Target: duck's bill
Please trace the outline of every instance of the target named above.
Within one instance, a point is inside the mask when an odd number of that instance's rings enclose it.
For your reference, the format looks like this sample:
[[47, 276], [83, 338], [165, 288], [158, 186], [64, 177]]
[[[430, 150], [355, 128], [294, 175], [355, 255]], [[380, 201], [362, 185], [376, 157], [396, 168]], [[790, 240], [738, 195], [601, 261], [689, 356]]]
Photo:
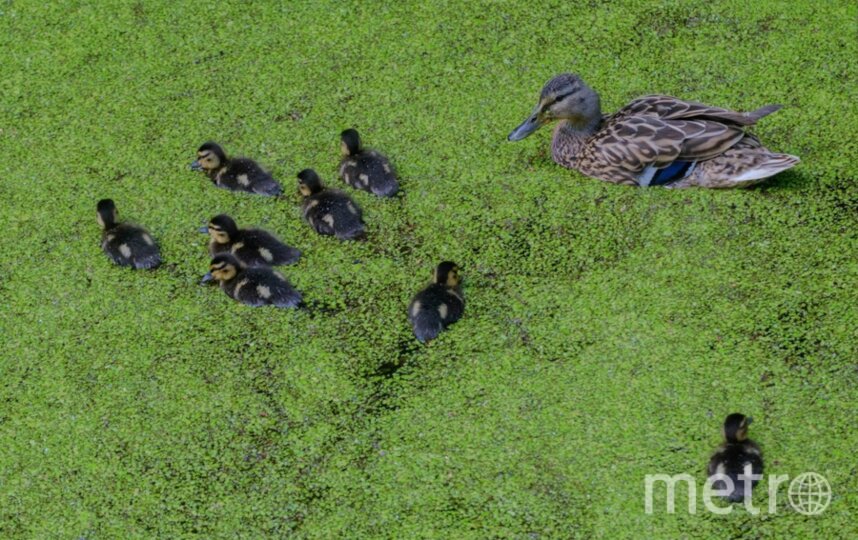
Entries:
[[209, 272], [204, 275], [201, 279], [200, 283], [203, 284], [207, 283], [213, 280], [213, 276], [212, 276], [211, 272]]
[[198, 229], [198, 231], [199, 233], [208, 234], [209, 230], [207, 226], [203, 226]]
[[508, 141], [518, 141], [524, 139], [542, 126], [542, 124], [539, 120], [537, 114], [534, 113], [525, 120], [525, 121], [512, 131], [508, 136]]
[[190, 169], [196, 171], [201, 171], [202, 167], [199, 161], [195, 161], [190, 164]]

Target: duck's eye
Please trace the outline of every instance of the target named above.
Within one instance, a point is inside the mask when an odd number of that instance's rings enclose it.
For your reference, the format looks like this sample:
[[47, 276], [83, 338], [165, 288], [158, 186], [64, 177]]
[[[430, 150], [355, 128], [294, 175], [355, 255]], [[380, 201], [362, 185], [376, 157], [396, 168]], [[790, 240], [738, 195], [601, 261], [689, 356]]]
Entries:
[[562, 101], [571, 95], [572, 95], [573, 92], [569, 92], [569, 93], [564, 94], [557, 97], [555, 101], [555, 103], [558, 103]]

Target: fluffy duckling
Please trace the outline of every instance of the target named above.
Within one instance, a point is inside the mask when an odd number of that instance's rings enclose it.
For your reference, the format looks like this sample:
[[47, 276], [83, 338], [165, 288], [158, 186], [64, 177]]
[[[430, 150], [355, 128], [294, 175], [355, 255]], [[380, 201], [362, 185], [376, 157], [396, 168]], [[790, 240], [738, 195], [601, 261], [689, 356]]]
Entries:
[[102, 238], [102, 249], [115, 264], [122, 266], [130, 266], [136, 269], [151, 269], [160, 265], [161, 261], [158, 247], [148, 232], [143, 228], [129, 224], [117, 222], [118, 212], [112, 199], [102, 199], [97, 204], [97, 220], [103, 231]]
[[282, 189], [279, 183], [267, 172], [252, 159], [239, 157], [228, 158], [223, 150], [217, 143], [209, 141], [200, 146], [197, 152], [197, 159], [190, 166], [192, 170], [203, 171], [216, 186], [222, 188], [234, 191], [240, 191], [269, 196], [276, 196], [282, 194]]
[[435, 270], [432, 282], [413, 298], [408, 308], [408, 314], [414, 333], [418, 340], [424, 343], [436, 338], [446, 327], [456, 322], [462, 317], [464, 309], [464, 300], [460, 286], [459, 267], [453, 262], [446, 261], [439, 264]]
[[200, 232], [210, 234], [209, 252], [211, 256], [221, 253], [231, 253], [247, 266], [269, 265], [274, 266], [293, 264], [299, 260], [301, 253], [298, 249], [290, 247], [268, 232], [260, 229], [239, 229], [233, 219], [225, 213], [212, 218], [207, 226], [200, 228]]
[[239, 302], [252, 306], [274, 305], [279, 308], [288, 308], [297, 307], [301, 304], [302, 298], [301, 294], [295, 289], [291, 285], [283, 275], [266, 266], [245, 267], [236, 257], [229, 253], [221, 253], [214, 256], [210, 263], [210, 272], [203, 276], [202, 283], [214, 280], [218, 281], [223, 291], [230, 297]]
[[304, 217], [317, 233], [324, 235], [332, 235], [341, 240], [365, 240], [365, 232], [361, 209], [349, 196], [340, 191], [325, 188], [316, 172], [311, 169], [305, 169], [298, 174], [298, 184], [300, 193], [305, 197], [302, 206], [302, 213]]
[[[715, 474], [725, 475], [733, 481], [733, 491], [725, 497], [730, 501], [735, 502], [742, 501], [746, 495], [745, 490], [746, 484], [738, 475], [761, 475], [763, 470], [763, 463], [761, 451], [758, 445], [751, 440], [747, 438], [748, 425], [752, 422], [751, 418], [739, 413], [733, 413], [726, 417], [723, 428], [725, 443], [718, 447], [708, 463], [708, 474], [711, 478]], [[718, 490], [727, 488], [723, 479], [713, 482], [713, 488]], [[754, 479], [748, 488], [747, 497], [751, 496], [751, 488], [759, 482]]]
[[341, 147], [343, 156], [339, 168], [339, 175], [344, 182], [354, 188], [364, 190], [380, 197], [389, 197], [396, 194], [399, 188], [399, 184], [394, 170], [386, 157], [374, 150], [363, 149], [358, 132], [354, 129], [347, 129], [341, 133]]

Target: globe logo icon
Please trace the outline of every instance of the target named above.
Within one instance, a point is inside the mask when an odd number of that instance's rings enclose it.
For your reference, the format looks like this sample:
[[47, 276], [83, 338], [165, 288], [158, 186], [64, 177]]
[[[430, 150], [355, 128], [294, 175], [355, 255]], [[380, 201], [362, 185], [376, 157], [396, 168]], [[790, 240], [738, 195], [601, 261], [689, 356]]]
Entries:
[[798, 476], [791, 481], [788, 491], [789, 501], [792, 507], [798, 512], [804, 515], [818, 515], [825, 511], [830, 503], [832, 495], [830, 486], [825, 477], [813, 472], [807, 472]]

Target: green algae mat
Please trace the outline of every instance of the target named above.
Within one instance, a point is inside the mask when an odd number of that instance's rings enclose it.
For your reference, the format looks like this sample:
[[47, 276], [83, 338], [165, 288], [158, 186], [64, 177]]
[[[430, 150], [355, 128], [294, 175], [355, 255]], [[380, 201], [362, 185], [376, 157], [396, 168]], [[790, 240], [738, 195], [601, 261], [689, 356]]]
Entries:
[[[0, 535], [4, 538], [855, 538], [858, 534], [858, 390], [858, 242], [858, 8], [854, 2], [342, 2], [43, 2], [0, 1], [0, 333]], [[545, 80], [565, 71], [577, 72], [601, 95], [603, 111], [613, 111], [639, 95], [662, 93], [737, 110], [784, 104], [753, 129], [770, 149], [802, 157], [798, 167], [745, 191], [634, 189], [591, 180], [551, 162], [548, 129], [513, 145], [505, 137], [530, 111]], [[223, 211], [245, 226], [265, 227], [304, 252], [300, 263], [282, 270], [308, 300], [309, 310], [248, 309], [198, 281], [209, 265], [200, 225]], [[402, 196], [387, 201], [348, 189], [365, 211], [369, 241], [345, 243], [316, 235], [300, 218], [295, 174], [308, 166], [337, 188], [338, 134], [357, 127], [368, 145], [386, 152], [401, 174]], [[707, 458], [719, 443], [723, 417], [738, 410], [755, 418], [749, 434], [761, 447], [767, 468], [750, 507], [703, 500]], [[428, 346], [419, 345], [408, 326], [406, 304], [445, 258], [460, 263], [467, 306], [463, 319]], [[286, 195], [277, 199], [226, 192], [187, 168], [201, 142], [210, 139], [261, 162], [283, 183]], [[151, 272], [117, 268], [102, 254], [94, 205], [105, 196], [115, 199], [122, 218], [147, 226], [160, 245], [165, 264]], [[802, 505], [800, 474], [813, 472], [826, 480], [825, 507]], [[647, 478], [682, 475], [671, 511], [666, 483], [657, 483], [647, 506]]]

